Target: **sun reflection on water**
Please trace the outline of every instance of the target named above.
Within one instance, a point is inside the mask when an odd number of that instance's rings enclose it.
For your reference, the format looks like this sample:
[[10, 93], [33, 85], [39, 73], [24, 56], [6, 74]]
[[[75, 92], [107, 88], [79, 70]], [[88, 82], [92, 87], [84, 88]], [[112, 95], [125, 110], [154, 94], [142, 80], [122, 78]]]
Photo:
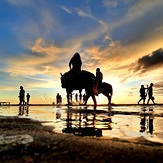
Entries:
[[1, 118], [5, 117], [16, 116], [19, 118], [23, 117], [41, 121], [43, 125], [49, 125], [54, 127], [54, 132], [63, 133], [63, 131], [68, 133], [85, 136], [96, 136], [104, 138], [130, 139], [144, 138], [144, 139], [163, 143], [163, 111], [162, 106], [157, 105], [152, 107], [151, 106], [143, 107], [137, 105], [135, 106], [113, 106], [110, 108], [106, 106], [99, 106], [95, 109], [94, 107], [90, 106], [86, 107], [84, 106], [73, 106], [68, 108], [67, 106], [46, 106], [48, 107], [42, 106], [12, 106], [0, 107], [0, 116]]

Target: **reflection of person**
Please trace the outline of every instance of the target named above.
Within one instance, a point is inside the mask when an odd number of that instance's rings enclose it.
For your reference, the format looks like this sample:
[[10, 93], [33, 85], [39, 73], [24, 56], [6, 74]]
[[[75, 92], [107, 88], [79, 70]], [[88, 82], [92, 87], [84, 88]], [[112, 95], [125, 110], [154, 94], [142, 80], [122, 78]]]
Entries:
[[71, 59], [69, 63], [69, 66], [70, 70], [77, 72], [80, 72], [81, 70], [82, 63], [81, 58], [79, 53], [75, 53], [73, 57]]
[[145, 104], [146, 95], [145, 90], [146, 89], [148, 88], [144, 88], [144, 85], [141, 85], [140, 91], [140, 95], [141, 99], [138, 101], [138, 105], [140, 101], [143, 100], [143, 104]]
[[29, 114], [29, 106], [28, 105], [26, 106], [22, 105], [24, 106], [20, 105], [19, 108], [19, 114], [18, 115], [20, 116], [25, 114], [25, 112], [27, 117]]
[[140, 124], [140, 128], [141, 126], [140, 132], [144, 132], [146, 129], [146, 116], [143, 116], [143, 118], [141, 118]]
[[19, 97], [18, 95], [19, 99], [19, 102], [20, 100], [19, 105], [24, 104], [25, 104], [25, 99], [24, 101], [25, 95], [25, 89], [24, 91], [23, 86], [20, 86]]
[[28, 92], [26, 96], [27, 102], [27, 104], [29, 104], [30, 98], [30, 94]]
[[[151, 116], [149, 116], [148, 121], [146, 117], [147, 116], [143, 116], [141, 119], [140, 124], [140, 128], [141, 126], [140, 132], [146, 132], [144, 131], [151, 133], [149, 134], [153, 134], [153, 117]], [[147, 130], [148, 128], [148, 132]]]
[[147, 104], [149, 104], [149, 101], [152, 100], [153, 104], [155, 104], [154, 100], [155, 98], [153, 96], [153, 83], [151, 83], [148, 89], [148, 100]]
[[[102, 89], [101, 88], [103, 77], [103, 75], [101, 71], [100, 72], [100, 68], [97, 68], [96, 71], [96, 75], [98, 87], [98, 90]], [[100, 92], [100, 91], [99, 90], [99, 92]]]
[[149, 115], [149, 133], [153, 134], [153, 117], [150, 117]]

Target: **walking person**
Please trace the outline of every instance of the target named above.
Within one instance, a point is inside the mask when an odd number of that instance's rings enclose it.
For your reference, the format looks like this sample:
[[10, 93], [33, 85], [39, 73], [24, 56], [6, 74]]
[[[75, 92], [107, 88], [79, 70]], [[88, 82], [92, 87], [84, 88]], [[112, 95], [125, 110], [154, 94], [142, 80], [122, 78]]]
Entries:
[[138, 102], [139, 105], [140, 101], [144, 100], [143, 101], [143, 104], [145, 104], [146, 94], [145, 89], [148, 89], [143, 86], [145, 85], [141, 85], [140, 92], [139, 90], [140, 94], [140, 98], [141, 97], [139, 101]]
[[153, 85], [155, 84], [151, 83], [148, 89], [148, 100], [147, 104], [149, 104], [149, 101], [152, 100], [153, 104], [155, 104], [154, 99], [155, 99], [153, 95]]

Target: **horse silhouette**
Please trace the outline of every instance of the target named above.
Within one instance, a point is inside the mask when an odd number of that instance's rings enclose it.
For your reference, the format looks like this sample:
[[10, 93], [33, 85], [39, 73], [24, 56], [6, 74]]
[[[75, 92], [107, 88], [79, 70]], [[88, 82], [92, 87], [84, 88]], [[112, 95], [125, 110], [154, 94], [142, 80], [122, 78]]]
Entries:
[[97, 101], [96, 100], [95, 95], [97, 95], [101, 93], [105, 95], [108, 99], [108, 104], [111, 104], [111, 99], [113, 90], [111, 85], [107, 83], [102, 83], [101, 90], [102, 91], [97, 93], [97, 80], [94, 74], [88, 71], [83, 70], [80, 72], [75, 73], [71, 71], [70, 71], [63, 74], [63, 76], [61, 73], [61, 80], [62, 88], [66, 88], [67, 98], [68, 105], [71, 105], [69, 97], [73, 90], [79, 90], [80, 94], [83, 88], [84, 90], [85, 88], [86, 96], [85, 105], [86, 105], [89, 98], [91, 96], [93, 100], [95, 106], [97, 105]]

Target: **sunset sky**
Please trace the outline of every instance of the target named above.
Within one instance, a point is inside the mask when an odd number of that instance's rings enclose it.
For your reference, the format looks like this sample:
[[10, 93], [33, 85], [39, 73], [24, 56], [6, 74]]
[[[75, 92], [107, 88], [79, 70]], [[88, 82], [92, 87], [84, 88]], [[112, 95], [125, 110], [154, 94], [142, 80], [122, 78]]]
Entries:
[[[13, 103], [18, 103], [18, 99], [19, 87], [22, 85], [27, 93], [31, 94], [31, 103], [50, 103], [55, 102], [55, 98], [57, 93], [61, 94], [65, 103], [66, 97], [66, 90], [61, 88], [60, 74], [69, 71], [68, 63], [75, 52], [79, 52], [83, 63], [81, 69], [90, 71], [95, 74], [96, 68], [100, 68], [104, 77], [103, 81], [111, 84], [114, 90], [112, 102], [117, 104], [130, 103], [136, 103], [140, 98], [139, 89], [142, 84], [147, 85], [154, 82], [154, 94], [156, 103], [163, 103], [163, 0], [68, 0], [1, 0], [0, 3], [0, 101], [5, 101]], [[107, 103], [106, 97], [102, 95], [97, 97], [98, 103]], [[88, 101], [92, 104], [92, 98]]]

